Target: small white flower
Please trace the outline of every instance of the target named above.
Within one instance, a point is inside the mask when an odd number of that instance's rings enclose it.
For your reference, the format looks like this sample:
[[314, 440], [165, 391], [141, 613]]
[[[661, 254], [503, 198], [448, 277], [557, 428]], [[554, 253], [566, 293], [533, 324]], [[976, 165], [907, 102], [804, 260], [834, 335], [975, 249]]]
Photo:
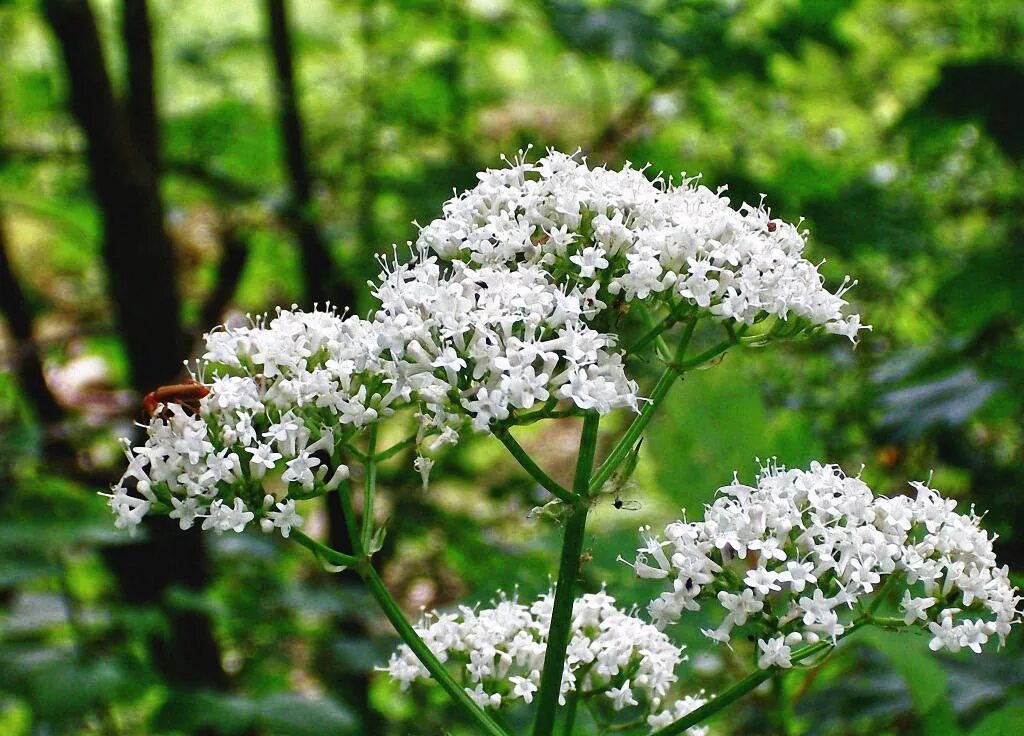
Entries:
[[612, 701], [612, 706], [614, 710], [619, 711], [627, 707], [638, 705], [638, 701], [634, 698], [633, 693], [630, 687], [630, 682], [627, 678], [620, 687], [614, 687], [608, 690], [606, 694]]
[[[304, 519], [296, 511], [294, 499], [289, 499], [285, 501], [276, 503], [276, 509], [267, 512], [264, 522], [270, 522], [270, 529], [276, 528], [280, 530], [282, 537], [288, 538], [293, 527], [294, 529], [302, 526]], [[265, 532], [270, 530], [264, 528]]]
[[791, 648], [785, 642], [785, 637], [779, 636], [767, 640], [761, 639], [758, 640], [758, 646], [760, 653], [758, 660], [758, 666], [763, 669], [775, 666], [783, 668], [788, 668], [792, 666], [790, 659], [791, 653]]

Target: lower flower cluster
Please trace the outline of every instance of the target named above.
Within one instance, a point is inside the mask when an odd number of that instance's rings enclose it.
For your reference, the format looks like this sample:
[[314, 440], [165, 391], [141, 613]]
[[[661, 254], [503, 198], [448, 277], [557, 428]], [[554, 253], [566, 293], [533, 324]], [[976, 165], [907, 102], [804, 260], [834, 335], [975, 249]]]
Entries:
[[[584, 699], [597, 711], [606, 711], [613, 720], [618, 713], [628, 713], [631, 720], [645, 716], [652, 728], [661, 726], [700, 706], [705, 700], [693, 696], [665, 707], [666, 698], [677, 677], [674, 671], [685, 658], [683, 647], [673, 644], [665, 634], [642, 620], [615, 607], [615, 599], [603, 592], [583, 595], [574, 602], [570, 638], [560, 693], [560, 703], [564, 705], [568, 696]], [[528, 605], [502, 595], [492, 608], [477, 610], [463, 606], [455, 613], [429, 613], [415, 630], [439, 659], [458, 669], [469, 694], [482, 708], [497, 708], [515, 701], [532, 702], [540, 683], [554, 596], [550, 591]], [[385, 671], [405, 689], [415, 680], [431, 678], [428, 672], [405, 644], [392, 655]], [[693, 729], [687, 733], [702, 735], [703, 729]]]
[[978, 515], [956, 513], [956, 503], [915, 482], [916, 496], [876, 497], [860, 478], [845, 476], [838, 466], [813, 463], [808, 471], [765, 466], [753, 488], [734, 480], [705, 511], [704, 521], [669, 523], [663, 540], [643, 529], [644, 541], [632, 566], [640, 577], [671, 580], [671, 587], [650, 604], [650, 614], [660, 629], [678, 620], [684, 610], [696, 610], [715, 602], [725, 614], [716, 628], [703, 631], [714, 641], [729, 643], [738, 631], [758, 637], [759, 667], [791, 667], [794, 645], [837, 640], [858, 620], [870, 619], [881, 595], [898, 597], [902, 618], [894, 623], [907, 627], [926, 627], [932, 636], [930, 648], [957, 651], [965, 647], [977, 652], [992, 637], [1001, 642], [1020, 618], [1018, 590], [1010, 583], [1007, 566], [997, 567], [991, 536], [980, 527]]

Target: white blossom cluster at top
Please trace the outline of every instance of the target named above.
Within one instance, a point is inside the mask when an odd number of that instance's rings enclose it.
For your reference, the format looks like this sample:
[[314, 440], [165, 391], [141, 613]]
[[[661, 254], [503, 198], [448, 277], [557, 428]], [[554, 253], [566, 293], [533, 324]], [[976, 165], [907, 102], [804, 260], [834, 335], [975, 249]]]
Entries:
[[[855, 337], [861, 327], [858, 315], [844, 316], [845, 300], [825, 290], [815, 267], [801, 257], [804, 239], [794, 226], [772, 219], [762, 207], [733, 210], [725, 198], [690, 183], [674, 188], [628, 167], [618, 172], [589, 168], [580, 160], [553, 151], [533, 165], [521, 159], [507, 169], [480, 173], [478, 187], [445, 204], [446, 217], [423, 228], [407, 263], [387, 262], [373, 292], [380, 305], [369, 319], [323, 311], [287, 311], [211, 332], [195, 373], [208, 390], [195, 417], [172, 401], [150, 420], [145, 446], [127, 449], [129, 468], [108, 496], [119, 527], [133, 529], [156, 503], [186, 528], [201, 520], [203, 529], [242, 531], [251, 521], [285, 534], [302, 523], [293, 500], [334, 489], [349, 471], [340, 461], [339, 446], [358, 430], [406, 406], [415, 410], [431, 449], [456, 442], [468, 424], [481, 432], [517, 413], [565, 402], [580, 410], [638, 409], [638, 386], [626, 374], [621, 343], [611, 331], [614, 299], [646, 300], [652, 311], [690, 309], [689, 316], [748, 323], [769, 315]], [[416, 468], [428, 473], [431, 460], [421, 456]]]
[[863, 327], [857, 314], [843, 314], [848, 302], [826, 290], [816, 266], [803, 258], [805, 235], [796, 226], [771, 217], [764, 205], [732, 208], [723, 188], [716, 193], [688, 178], [677, 187], [627, 165], [621, 172], [590, 167], [578, 156], [552, 151], [532, 165], [522, 155], [506, 168], [478, 173], [479, 185], [444, 204], [444, 216], [423, 228], [416, 243], [446, 260], [512, 268], [520, 264], [539, 264], [559, 286], [569, 284], [600, 297], [621, 295], [626, 301], [641, 300], [676, 308], [683, 304], [706, 311], [715, 318], [749, 325], [763, 315], [802, 320], [854, 340]]
[[[603, 592], [581, 595], [573, 604], [570, 635], [558, 703], [565, 705], [567, 697], [600, 698], [613, 712], [628, 711], [631, 720], [646, 714], [652, 728], [664, 725], [705, 703], [702, 698], [690, 697], [662, 710], [666, 696], [677, 679], [675, 668], [686, 659], [682, 649], [655, 627], [615, 607], [615, 599]], [[483, 708], [498, 708], [513, 701], [531, 702], [540, 684], [554, 595], [548, 592], [529, 605], [503, 597], [490, 608], [478, 610], [463, 606], [453, 613], [430, 612], [415, 629], [439, 660], [459, 669], [471, 687], [465, 687], [468, 694]], [[429, 680], [431, 675], [404, 643], [391, 657], [385, 671], [405, 689], [416, 680]], [[706, 734], [706, 728], [686, 731], [693, 736]]]
[[979, 526], [980, 517], [956, 513], [955, 502], [916, 482], [916, 496], [878, 497], [858, 478], [845, 476], [837, 466], [813, 463], [808, 471], [764, 467], [754, 488], [735, 481], [719, 490], [719, 497], [705, 509], [703, 522], [676, 521], [666, 527], [663, 541], [643, 529], [644, 542], [633, 565], [639, 577], [671, 580], [671, 588], [649, 604], [650, 616], [660, 628], [678, 620], [684, 610], [697, 610], [713, 600], [726, 612], [717, 628], [703, 632], [713, 640], [728, 643], [740, 626], [744, 634], [773, 632], [758, 639], [760, 667], [790, 667], [793, 645], [838, 639], [865, 609], [869, 599], [893, 578], [889, 593], [899, 596], [904, 625], [929, 628], [932, 650], [969, 648], [976, 652], [993, 636], [1002, 641], [1019, 618], [1020, 596], [1008, 579], [1008, 567], [997, 567], [991, 537]]

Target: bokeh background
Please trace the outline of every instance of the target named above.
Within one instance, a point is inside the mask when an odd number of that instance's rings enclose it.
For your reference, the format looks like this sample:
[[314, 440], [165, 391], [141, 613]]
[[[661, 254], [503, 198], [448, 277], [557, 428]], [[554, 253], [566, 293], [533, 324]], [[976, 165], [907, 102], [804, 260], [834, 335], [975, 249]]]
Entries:
[[[1004, 562], [1024, 571], [1024, 466], [1022, 460], [1024, 257], [1024, 4], [1007, 0], [640, 0], [202, 1], [196, 0], [4, 0], [0, 13], [0, 734], [469, 734], [438, 691], [401, 693], [374, 671], [394, 645], [393, 634], [352, 579], [320, 570], [301, 550], [257, 533], [201, 537], [155, 522], [133, 539], [114, 531], [100, 492], [121, 473], [120, 437], [134, 434], [142, 393], [177, 379], [205, 330], [246, 313], [320, 301], [365, 312], [377, 254], [412, 239], [454, 189], [474, 185], [474, 173], [527, 145], [584, 151], [594, 163], [650, 162], [655, 172], [699, 174], [711, 188], [728, 183], [735, 205], [766, 195], [777, 216], [803, 220], [812, 233], [808, 253], [835, 287], [847, 273], [861, 280], [850, 296], [873, 329], [855, 351], [841, 338], [730, 353], [720, 366], [687, 376], [650, 434], [628, 505], [599, 504], [589, 530], [586, 588], [608, 587], [626, 605], [653, 596], [615, 557], [630, 556], [639, 523], [664, 524], [686, 507], [694, 514], [735, 471], [750, 480], [761, 457], [801, 466], [816, 458], [839, 462], [883, 493], [902, 493], [919, 479], [988, 514]], [[480, 437], [440, 460], [427, 493], [403, 456], [381, 471], [391, 530], [379, 558], [386, 581], [408, 610], [490, 600], [500, 587], [529, 598], [545, 589], [555, 566], [558, 529], [526, 517], [539, 496], [494, 440]], [[820, 668], [788, 680], [800, 734], [1011, 734], [1024, 722], [1024, 657], [1019, 633], [1002, 654], [932, 657], [925, 638], [874, 634], [861, 635]], [[696, 643], [681, 673], [685, 689], [717, 691], [750, 669], [745, 651], [709, 650], [689, 628], [676, 633]], [[557, 476], [571, 466], [576, 426], [554, 422], [521, 438]], [[771, 693], [756, 693], [715, 724], [719, 734], [769, 734]], [[314, 530], [330, 539], [341, 533], [337, 507], [311, 502], [304, 510]], [[626, 417], [604, 423], [611, 439]]]

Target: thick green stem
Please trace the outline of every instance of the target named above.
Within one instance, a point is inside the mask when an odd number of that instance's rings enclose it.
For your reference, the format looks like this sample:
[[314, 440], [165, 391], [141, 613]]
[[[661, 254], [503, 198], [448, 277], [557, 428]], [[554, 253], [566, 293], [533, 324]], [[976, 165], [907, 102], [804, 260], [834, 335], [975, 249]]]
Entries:
[[[774, 667], [753, 672], [701, 707], [657, 731], [653, 732], [650, 736], [673, 736], [683, 733], [690, 727], [698, 724], [732, 704], [782, 670]], [[796, 663], [834, 646], [832, 642], [826, 640], [800, 649], [790, 657], [792, 663]], [[851, 624], [836, 641], [843, 639], [871, 621], [868, 617], [861, 617]]]
[[562, 729], [563, 736], [572, 736], [579, 704], [580, 696], [579, 692], [574, 692], [569, 697]]
[[[566, 652], [569, 641], [573, 605], [575, 600], [575, 588], [585, 536], [585, 530], [589, 504], [577, 504], [566, 523], [544, 663], [537, 701], [537, 713], [533, 732], [534, 736], [548, 736], [552, 734], [563, 674]], [[597, 446], [599, 422], [599, 415], [592, 411], [585, 414], [572, 491], [580, 498], [587, 492]]]
[[376, 460], [375, 456], [377, 431], [376, 424], [369, 429], [368, 446], [366, 452], [364, 497], [361, 541], [362, 549], [368, 552], [372, 545], [373, 531], [374, 501], [376, 486]]
[[525, 450], [511, 435], [507, 428], [502, 427], [494, 432], [494, 436], [503, 443], [510, 453], [527, 472], [540, 486], [559, 499], [568, 503], [575, 503], [579, 497], [563, 487], [548, 475], [536, 464]]
[[792, 722], [791, 704], [786, 685], [788, 671], [778, 671], [773, 680], [773, 698], [778, 731], [781, 736], [792, 736]]
[[590, 494], [597, 493], [630, 453], [658, 408], [681, 373], [678, 365], [684, 355], [696, 325], [696, 319], [691, 319], [687, 324], [676, 352], [675, 364], [667, 366], [661, 375], [647, 403], [591, 479], [588, 490]]
[[470, 716], [483, 733], [492, 736], [509, 736], [509, 734], [472, 700], [463, 687], [451, 675], [415, 631], [375, 570], [368, 563], [358, 568], [372, 595], [403, 641], [409, 647], [432, 676], [466, 715]]

